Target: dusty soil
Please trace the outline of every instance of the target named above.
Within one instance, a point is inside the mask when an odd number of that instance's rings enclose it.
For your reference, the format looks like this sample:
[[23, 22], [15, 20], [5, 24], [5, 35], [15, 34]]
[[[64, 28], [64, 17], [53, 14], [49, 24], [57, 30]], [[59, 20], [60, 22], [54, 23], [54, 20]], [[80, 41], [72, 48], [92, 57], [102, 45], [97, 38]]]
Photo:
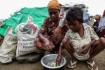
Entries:
[[[0, 70], [43, 70], [43, 66], [41, 65], [40, 61], [39, 61], [35, 63], [29, 63], [19, 64], [16, 60], [11, 63], [9, 64], [0, 64]], [[97, 65], [99, 66], [99, 70], [105, 70], [105, 50], [103, 51], [95, 57], [94, 56], [94, 60], [95, 60]], [[78, 62], [77, 67], [74, 69], [68, 69], [66, 66], [65, 64], [65, 66], [64, 70], [89, 70], [87, 67], [86, 63], [84, 62]], [[64, 49], [63, 54], [66, 59], [67, 59], [67, 63], [65, 63], [68, 64], [70, 58], [71, 60], [71, 57], [70, 56]]]

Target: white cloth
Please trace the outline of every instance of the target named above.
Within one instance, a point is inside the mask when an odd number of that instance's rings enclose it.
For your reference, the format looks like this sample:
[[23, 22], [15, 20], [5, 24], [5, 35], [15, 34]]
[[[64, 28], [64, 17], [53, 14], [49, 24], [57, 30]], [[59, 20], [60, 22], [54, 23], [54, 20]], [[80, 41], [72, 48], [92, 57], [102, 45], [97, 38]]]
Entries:
[[33, 52], [35, 52], [37, 48], [34, 46], [34, 41], [37, 36], [38, 38], [38, 34], [39, 30], [38, 26], [32, 23], [23, 23], [19, 24], [16, 28], [16, 35], [18, 40], [16, 53], [16, 57], [27, 54]]
[[89, 50], [88, 53], [84, 54], [81, 53], [82, 49], [83, 46], [89, 44], [90, 43], [92, 39], [96, 40], [100, 39], [99, 38], [92, 28], [88, 25], [84, 23], [83, 25], [84, 29], [84, 36], [81, 38], [78, 33], [74, 32], [73, 31], [69, 29], [66, 34], [65, 37], [69, 39], [73, 46], [75, 51], [74, 54], [75, 57], [79, 60], [84, 60], [88, 59], [90, 55], [89, 54]]
[[12, 62], [12, 60], [15, 56], [16, 50], [17, 40], [16, 36], [12, 34], [12, 28], [9, 27], [6, 32], [6, 34], [3, 41], [2, 45], [0, 47], [0, 62], [3, 63], [8, 63]]

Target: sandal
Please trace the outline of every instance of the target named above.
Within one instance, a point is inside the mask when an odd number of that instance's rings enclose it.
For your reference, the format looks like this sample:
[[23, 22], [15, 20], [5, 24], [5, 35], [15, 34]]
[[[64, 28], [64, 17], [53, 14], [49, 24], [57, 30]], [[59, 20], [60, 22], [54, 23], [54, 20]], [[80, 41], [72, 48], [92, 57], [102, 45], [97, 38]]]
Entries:
[[70, 60], [70, 63], [66, 66], [71, 69], [76, 68], [77, 61], [73, 62], [74, 61]]
[[[87, 61], [86, 61], [88, 65], [89, 70], [98, 70], [98, 68], [95, 63], [94, 61], [91, 63]], [[95, 64], [95, 68], [94, 66]]]

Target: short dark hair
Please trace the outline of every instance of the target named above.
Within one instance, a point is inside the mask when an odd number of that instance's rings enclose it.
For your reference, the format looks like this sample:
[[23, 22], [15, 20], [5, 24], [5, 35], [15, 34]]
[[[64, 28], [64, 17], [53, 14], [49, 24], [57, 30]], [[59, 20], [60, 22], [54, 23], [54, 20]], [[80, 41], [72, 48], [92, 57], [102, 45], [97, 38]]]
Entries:
[[82, 8], [76, 7], [73, 7], [69, 8], [69, 9], [66, 15], [66, 19], [68, 22], [73, 20], [77, 20], [81, 23], [83, 23], [83, 12]]

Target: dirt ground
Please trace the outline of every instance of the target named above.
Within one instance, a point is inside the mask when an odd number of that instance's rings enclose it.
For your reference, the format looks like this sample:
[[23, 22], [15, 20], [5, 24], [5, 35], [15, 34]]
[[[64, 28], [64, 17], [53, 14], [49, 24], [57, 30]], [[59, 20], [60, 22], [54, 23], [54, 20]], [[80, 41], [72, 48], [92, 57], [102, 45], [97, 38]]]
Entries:
[[[0, 70], [44, 70], [42, 65], [41, 65], [40, 61], [39, 61], [35, 63], [28, 63], [20, 64], [16, 61], [14, 61], [10, 64], [0, 64]], [[68, 63], [70, 58], [71, 58], [69, 54], [64, 50], [63, 53], [64, 56], [67, 60], [67, 62], [64, 68], [64, 70], [89, 70], [87, 67], [86, 63], [84, 62], [78, 62], [77, 67], [74, 69], [68, 69], [67, 66]], [[95, 60], [97, 65], [99, 66], [99, 70], [105, 70], [105, 50], [103, 51], [95, 57], [94, 56], [94, 60]]]

